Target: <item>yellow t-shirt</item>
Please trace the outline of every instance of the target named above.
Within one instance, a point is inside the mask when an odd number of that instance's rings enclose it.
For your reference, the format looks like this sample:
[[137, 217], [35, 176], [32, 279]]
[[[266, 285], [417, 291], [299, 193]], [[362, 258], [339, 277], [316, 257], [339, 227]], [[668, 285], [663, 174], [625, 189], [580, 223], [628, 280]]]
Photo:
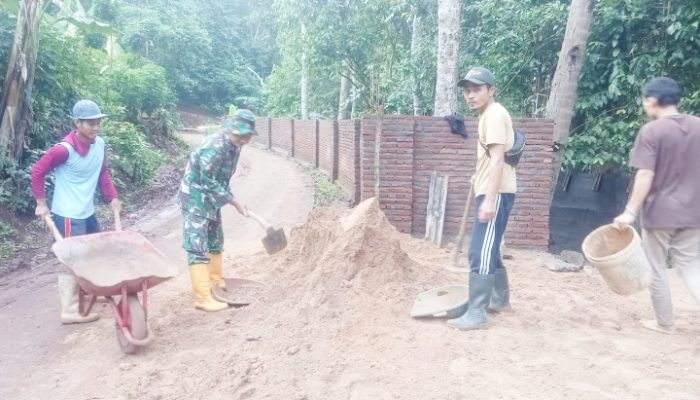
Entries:
[[[501, 144], [505, 145], [505, 151], [510, 150], [514, 144], [514, 134], [511, 117], [508, 112], [501, 104], [494, 102], [479, 116], [478, 125], [478, 139], [481, 144], [477, 144], [477, 163], [474, 181], [475, 195], [485, 195], [487, 191], [489, 180], [490, 157], [486, 154], [486, 151], [482, 145], [486, 146], [494, 144]], [[516, 193], [517, 189], [515, 168], [507, 164], [504, 164], [503, 171], [499, 193]]]

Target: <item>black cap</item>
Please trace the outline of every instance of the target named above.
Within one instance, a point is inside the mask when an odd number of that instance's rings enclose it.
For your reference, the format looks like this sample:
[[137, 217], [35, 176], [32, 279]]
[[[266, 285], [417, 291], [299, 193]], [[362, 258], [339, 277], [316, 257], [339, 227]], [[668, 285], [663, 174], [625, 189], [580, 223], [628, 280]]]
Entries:
[[469, 71], [464, 78], [457, 82], [458, 87], [463, 87], [469, 82], [478, 85], [485, 85], [494, 86], [496, 85], [496, 81], [495, 77], [492, 72], [487, 69], [479, 67], [472, 67]]

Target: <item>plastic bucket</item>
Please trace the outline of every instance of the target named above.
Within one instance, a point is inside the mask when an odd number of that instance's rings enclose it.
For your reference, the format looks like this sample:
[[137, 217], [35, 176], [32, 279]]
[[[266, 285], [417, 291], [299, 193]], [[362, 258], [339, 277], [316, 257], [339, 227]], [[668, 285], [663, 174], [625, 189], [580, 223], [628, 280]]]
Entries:
[[648, 287], [651, 279], [651, 268], [642, 248], [640, 238], [636, 231], [631, 227], [619, 230], [612, 225], [604, 225], [591, 232], [584, 240], [582, 244], [582, 250], [585, 257], [600, 273], [612, 291], [618, 294], [625, 295], [637, 292]]

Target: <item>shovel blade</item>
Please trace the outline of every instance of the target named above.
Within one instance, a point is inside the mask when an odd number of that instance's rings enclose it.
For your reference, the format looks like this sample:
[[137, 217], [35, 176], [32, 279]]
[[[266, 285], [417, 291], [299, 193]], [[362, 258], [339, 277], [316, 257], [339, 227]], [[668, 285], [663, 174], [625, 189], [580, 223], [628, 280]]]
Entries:
[[271, 228], [267, 230], [267, 234], [262, 240], [264, 246], [268, 254], [273, 254], [279, 252], [287, 246], [287, 239], [283, 229], [282, 228], [276, 229]]

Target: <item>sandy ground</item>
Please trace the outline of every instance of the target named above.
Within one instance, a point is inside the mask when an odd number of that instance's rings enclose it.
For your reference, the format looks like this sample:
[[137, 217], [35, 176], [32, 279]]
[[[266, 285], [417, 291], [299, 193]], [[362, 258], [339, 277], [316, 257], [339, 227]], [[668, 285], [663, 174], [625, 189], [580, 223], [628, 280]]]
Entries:
[[413, 319], [408, 316], [415, 294], [439, 285], [466, 282], [466, 276], [443, 270], [451, 258], [448, 251], [396, 232], [372, 203], [352, 210], [311, 210], [312, 188], [301, 170], [286, 160], [254, 148], [244, 152], [243, 168], [233, 181], [237, 193], [261, 213], [284, 226], [290, 240], [287, 250], [270, 257], [261, 250], [259, 228], [229, 211], [226, 215], [226, 275], [257, 279], [266, 283], [255, 304], [210, 315], [193, 309], [180, 243], [180, 220], [176, 210], [168, 209], [137, 227], [176, 262], [183, 265], [181, 275], [153, 289], [150, 319], [156, 339], [148, 348], [133, 357], [122, 354], [117, 345], [109, 309], [99, 309], [102, 319], [88, 326], [68, 327], [60, 326], [53, 277], [48, 267], [12, 279], [0, 296], [0, 317], [6, 324], [0, 335], [0, 398], [6, 399], [357, 399], [700, 399], [700, 319], [695, 305], [674, 274], [672, 280], [679, 323], [677, 336], [669, 336], [641, 329], [637, 320], [652, 317], [646, 292], [624, 297], [612, 294], [596, 271], [587, 268], [578, 273], [556, 273], [542, 267], [547, 254], [513, 251], [514, 259], [507, 262], [511, 272], [513, 312], [492, 316], [489, 330], [461, 332], [448, 329], [441, 319]]

